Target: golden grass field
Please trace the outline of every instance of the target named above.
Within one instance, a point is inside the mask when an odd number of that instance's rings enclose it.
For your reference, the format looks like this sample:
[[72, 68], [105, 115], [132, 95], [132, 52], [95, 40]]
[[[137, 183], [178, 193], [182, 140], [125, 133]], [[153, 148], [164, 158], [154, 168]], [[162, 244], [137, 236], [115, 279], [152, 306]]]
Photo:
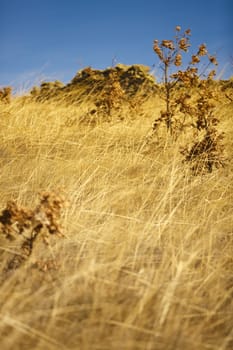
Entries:
[[64, 237], [52, 237], [49, 246], [40, 241], [26, 262], [19, 268], [9, 272], [5, 270], [7, 260], [19, 251], [19, 240], [9, 242], [4, 236], [0, 235], [0, 349], [5, 350], [74, 350], [229, 350], [233, 348], [233, 137], [232, 101], [222, 98], [216, 109], [221, 130], [225, 131], [225, 148], [228, 159], [225, 167], [204, 175], [192, 176], [188, 164], [184, 164], [179, 149], [181, 141], [173, 142], [165, 135], [158, 140], [148, 141], [154, 119], [159, 112], [161, 102], [156, 98], [148, 100], [142, 107], [142, 112], [131, 116], [122, 110], [123, 120], [115, 120], [89, 125], [79, 121], [88, 108], [88, 97], [78, 106], [52, 102], [39, 103], [22, 97], [14, 98], [11, 104], [0, 104], [0, 209], [4, 209], [8, 200], [14, 199], [18, 204], [30, 208], [37, 204], [39, 191], [62, 191], [69, 202], [63, 209], [62, 220]]

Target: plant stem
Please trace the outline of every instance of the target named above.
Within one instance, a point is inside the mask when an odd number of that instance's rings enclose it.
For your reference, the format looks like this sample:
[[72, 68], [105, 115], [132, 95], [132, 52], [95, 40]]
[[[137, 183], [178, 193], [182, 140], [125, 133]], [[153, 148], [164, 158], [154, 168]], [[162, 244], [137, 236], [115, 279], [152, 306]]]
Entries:
[[170, 109], [170, 86], [168, 72], [168, 66], [169, 68], [168, 62], [165, 61], [164, 75], [165, 81], [166, 99], [166, 114], [167, 118], [166, 121], [167, 129], [172, 135], [172, 123]]

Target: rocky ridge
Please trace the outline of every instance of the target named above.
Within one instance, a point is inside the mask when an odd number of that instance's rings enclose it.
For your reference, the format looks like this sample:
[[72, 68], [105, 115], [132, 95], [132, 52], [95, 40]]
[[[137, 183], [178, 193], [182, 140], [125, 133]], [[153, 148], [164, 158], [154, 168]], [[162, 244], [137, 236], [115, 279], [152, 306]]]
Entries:
[[156, 92], [158, 88], [154, 76], [150, 74], [150, 68], [146, 66], [137, 64], [131, 65], [117, 64], [119, 65], [102, 70], [94, 69], [90, 67], [87, 67], [77, 72], [73, 79], [66, 85], [62, 84], [60, 81], [48, 82], [43, 82], [39, 87], [35, 87], [31, 90], [30, 94], [38, 100], [53, 99], [62, 95], [67, 97], [72, 103], [84, 97], [89, 96], [94, 98], [107, 89], [111, 89], [112, 83], [117, 81], [127, 97], [134, 97], [138, 94], [140, 94], [146, 98], [150, 96]]

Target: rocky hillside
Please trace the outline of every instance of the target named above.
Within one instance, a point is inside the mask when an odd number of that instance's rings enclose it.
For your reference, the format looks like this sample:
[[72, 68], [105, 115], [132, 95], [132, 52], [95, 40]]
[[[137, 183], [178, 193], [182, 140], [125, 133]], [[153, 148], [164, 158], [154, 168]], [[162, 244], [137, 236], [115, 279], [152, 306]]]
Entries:
[[133, 97], [139, 93], [147, 97], [156, 92], [158, 88], [156, 84], [155, 79], [150, 73], [150, 68], [146, 66], [137, 64], [133, 65], [127, 65], [119, 64], [116, 66], [102, 70], [92, 69], [91, 67], [87, 67], [77, 72], [74, 78], [66, 85], [65, 85], [58, 81], [52, 82], [45, 82], [40, 85], [40, 87], [34, 87], [31, 91], [31, 95], [35, 97], [38, 100], [51, 99], [56, 99], [57, 97], [61, 97], [61, 92], [63, 98], [66, 97], [70, 102], [74, 102], [86, 96], [93, 98], [103, 92], [103, 91], [111, 89], [112, 85], [117, 82], [124, 93], [125, 93], [126, 97]]

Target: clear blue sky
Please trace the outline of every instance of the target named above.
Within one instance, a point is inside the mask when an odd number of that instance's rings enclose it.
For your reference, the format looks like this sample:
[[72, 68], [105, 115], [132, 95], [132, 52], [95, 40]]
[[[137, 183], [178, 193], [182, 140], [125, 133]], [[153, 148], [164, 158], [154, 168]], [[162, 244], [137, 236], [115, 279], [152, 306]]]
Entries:
[[102, 69], [112, 65], [112, 61], [127, 64], [139, 63], [151, 66], [158, 63], [157, 59], [152, 49], [153, 39], [173, 39], [175, 25], [179, 25], [184, 29], [190, 28], [192, 32], [191, 41], [194, 47], [203, 42], [207, 43], [210, 53], [217, 53], [220, 63], [220, 69], [224, 70], [225, 75], [232, 75], [232, 59], [233, 53], [232, 26], [233, 0], [159, 0], [62, 0], [0, 0], [0, 85], [26, 86], [36, 83], [40, 80], [53, 80], [58, 79], [68, 83], [78, 70], [86, 66]]

